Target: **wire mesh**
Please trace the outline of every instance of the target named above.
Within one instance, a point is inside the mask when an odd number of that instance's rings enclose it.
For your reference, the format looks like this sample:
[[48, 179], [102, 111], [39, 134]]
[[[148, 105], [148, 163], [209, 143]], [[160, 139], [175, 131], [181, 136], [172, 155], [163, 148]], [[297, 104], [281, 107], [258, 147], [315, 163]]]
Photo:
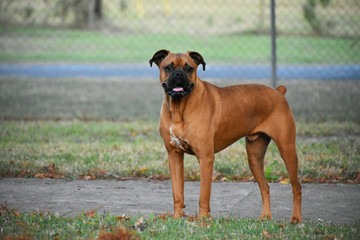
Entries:
[[[0, 61], [4, 63], [66, 63], [87, 64], [91, 63], [112, 64], [131, 68], [132, 64], [145, 64], [155, 51], [162, 49], [168, 49], [174, 52], [193, 50], [201, 53], [209, 66], [209, 73], [203, 73], [205, 77], [228, 78], [271, 78], [270, 0], [200, 0], [196, 1], [182, 0], [34, 0], [1, 0], [0, 5]], [[276, 0], [276, 9], [278, 78], [283, 79], [360, 79], [360, 2], [356, 0], [344, 0], [340, 1], [330, 0]]]

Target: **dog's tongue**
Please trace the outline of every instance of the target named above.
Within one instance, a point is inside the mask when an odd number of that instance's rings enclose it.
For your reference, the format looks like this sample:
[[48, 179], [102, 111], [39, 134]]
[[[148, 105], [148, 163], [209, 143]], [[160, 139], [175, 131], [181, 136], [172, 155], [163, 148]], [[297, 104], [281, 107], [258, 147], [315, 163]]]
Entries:
[[172, 91], [175, 92], [180, 92], [185, 90], [181, 87], [176, 87], [175, 89], [174, 87]]

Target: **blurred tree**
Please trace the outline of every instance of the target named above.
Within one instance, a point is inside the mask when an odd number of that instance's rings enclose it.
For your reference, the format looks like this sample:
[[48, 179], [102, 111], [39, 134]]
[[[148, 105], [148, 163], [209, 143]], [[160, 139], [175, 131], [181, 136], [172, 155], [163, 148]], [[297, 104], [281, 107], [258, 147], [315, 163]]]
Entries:
[[86, 27], [90, 27], [97, 21], [102, 19], [102, 0], [61, 0], [59, 2], [61, 9], [61, 15], [62, 23], [65, 23], [65, 19], [71, 11], [74, 15], [74, 20], [73, 24], [75, 27], [79, 27], [83, 28]]
[[259, 23], [257, 28], [257, 32], [260, 36], [260, 34], [264, 34], [265, 32], [265, 26], [264, 28], [265, 24], [265, 0], [261, 0], [259, 3]]
[[95, 17], [98, 19], [102, 19], [102, 0], [95, 0], [95, 4], [94, 11]]
[[331, 0], [307, 0], [303, 6], [303, 14], [306, 21], [311, 27], [316, 34], [322, 35], [323, 33], [322, 25], [320, 20], [319, 19], [316, 14], [316, 11], [317, 3], [320, 2], [320, 5], [325, 8], [326, 7], [328, 6]]

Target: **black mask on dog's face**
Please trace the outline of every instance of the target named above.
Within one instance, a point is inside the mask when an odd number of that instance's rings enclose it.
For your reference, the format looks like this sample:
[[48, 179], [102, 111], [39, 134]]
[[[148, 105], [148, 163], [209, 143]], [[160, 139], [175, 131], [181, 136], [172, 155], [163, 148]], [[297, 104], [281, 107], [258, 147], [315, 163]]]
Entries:
[[178, 99], [182, 98], [187, 95], [191, 93], [191, 91], [195, 84], [190, 81], [190, 78], [193, 73], [194, 69], [186, 64], [184, 68], [179, 67], [175, 68], [174, 65], [175, 64], [171, 64], [167, 66], [164, 66], [164, 70], [168, 76], [167, 81], [162, 83], [162, 86], [167, 94], [173, 98]]
[[151, 67], [153, 62], [155, 62], [159, 68], [160, 72], [160, 81], [164, 89], [165, 93], [175, 99], [181, 99], [187, 95], [191, 94], [192, 89], [195, 87], [197, 78], [196, 73], [198, 64], [203, 64], [203, 70], [205, 70], [205, 66], [206, 64], [200, 54], [196, 52], [189, 51], [186, 53], [172, 53], [167, 50], [160, 50], [154, 54], [153, 58], [149, 62]]

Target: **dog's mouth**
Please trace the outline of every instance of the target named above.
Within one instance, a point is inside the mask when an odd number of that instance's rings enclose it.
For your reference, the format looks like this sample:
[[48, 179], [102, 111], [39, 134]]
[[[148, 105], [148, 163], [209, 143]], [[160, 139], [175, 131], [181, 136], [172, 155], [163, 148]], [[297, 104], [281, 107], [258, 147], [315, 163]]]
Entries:
[[175, 92], [183, 92], [184, 91], [183, 87], [175, 87], [177, 88], [173, 88], [172, 91]]
[[191, 93], [192, 88], [193, 90], [194, 85], [192, 82], [188, 88], [177, 86], [173, 88], [169, 88], [166, 83], [163, 83], [162, 85], [166, 93], [173, 98], [178, 98], [176, 99], [182, 98]]

